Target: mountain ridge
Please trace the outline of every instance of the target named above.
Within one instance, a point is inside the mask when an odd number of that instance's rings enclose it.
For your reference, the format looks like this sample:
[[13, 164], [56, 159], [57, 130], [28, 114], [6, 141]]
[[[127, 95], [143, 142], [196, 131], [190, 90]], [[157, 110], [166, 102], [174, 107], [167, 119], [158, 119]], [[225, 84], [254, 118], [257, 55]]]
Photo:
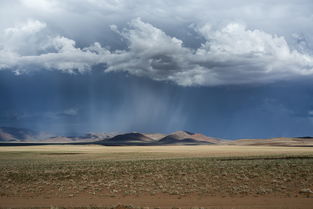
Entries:
[[189, 132], [190, 131], [177, 131], [169, 134], [153, 133], [143, 133], [135, 132], [115, 134], [107, 133], [88, 133], [82, 136], [78, 137], [55, 136], [51, 137], [46, 137], [42, 136], [40, 139], [40, 134], [37, 132], [29, 129], [19, 128], [8, 128], [0, 127], [0, 142], [17, 142], [34, 143], [78, 143], [82, 142], [99, 144], [104, 145], [126, 146], [131, 145], [176, 145], [174, 144], [185, 145], [217, 144], [221, 141], [216, 138], [208, 137], [202, 134]]
[[194, 133], [187, 131], [178, 131], [167, 134], [157, 133], [141, 133], [137, 132], [123, 133], [88, 133], [82, 136], [73, 137], [59, 136], [53, 136], [34, 131], [29, 129], [12, 127], [0, 127], [0, 143], [4, 145], [9, 143], [16, 144], [84, 144], [95, 144], [107, 146], [144, 146], [189, 145], [221, 145], [244, 146], [294, 146], [313, 147], [313, 138], [308, 136], [300, 137], [279, 137], [267, 139], [246, 139], [228, 140], [212, 137], [210, 137], [200, 133]]

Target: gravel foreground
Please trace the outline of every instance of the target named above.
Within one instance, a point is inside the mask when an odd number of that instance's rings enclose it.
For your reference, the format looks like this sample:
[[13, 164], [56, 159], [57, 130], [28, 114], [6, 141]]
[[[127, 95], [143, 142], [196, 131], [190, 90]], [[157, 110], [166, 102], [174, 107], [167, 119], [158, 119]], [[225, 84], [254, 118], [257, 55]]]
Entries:
[[[156, 208], [284, 208], [312, 208], [313, 202], [313, 152], [303, 152], [279, 153], [280, 149], [274, 154], [268, 154], [265, 147], [257, 154], [251, 156], [249, 149], [243, 147], [241, 155], [229, 152], [229, 156], [210, 156], [210, 148], [199, 147], [199, 153], [191, 154], [198, 148], [190, 148], [193, 152], [170, 152], [169, 148], [164, 152], [158, 150], [146, 152], [139, 151], [134, 148], [125, 149], [122, 153], [119, 147], [116, 152], [99, 151], [97, 146], [95, 153], [89, 146], [87, 152], [77, 149], [73, 147], [64, 147], [58, 150], [47, 147], [25, 150], [0, 150], [0, 208], [7, 208], [63, 208], [141, 208], [145, 207]], [[244, 157], [245, 148], [247, 153]], [[207, 153], [202, 151], [207, 149]]]

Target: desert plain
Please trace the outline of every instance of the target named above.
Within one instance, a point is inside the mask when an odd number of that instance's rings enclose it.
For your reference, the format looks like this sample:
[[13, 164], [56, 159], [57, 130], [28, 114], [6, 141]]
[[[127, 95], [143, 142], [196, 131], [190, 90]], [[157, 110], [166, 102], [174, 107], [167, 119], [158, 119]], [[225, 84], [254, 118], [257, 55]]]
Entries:
[[213, 208], [217, 209], [236, 208], [240, 209], [257, 208], [305, 209], [313, 207], [313, 147], [263, 146], [223, 145], [176, 146], [118, 146], [84, 145], [44, 145], [40, 146], [16, 146], [0, 147], [0, 208]]

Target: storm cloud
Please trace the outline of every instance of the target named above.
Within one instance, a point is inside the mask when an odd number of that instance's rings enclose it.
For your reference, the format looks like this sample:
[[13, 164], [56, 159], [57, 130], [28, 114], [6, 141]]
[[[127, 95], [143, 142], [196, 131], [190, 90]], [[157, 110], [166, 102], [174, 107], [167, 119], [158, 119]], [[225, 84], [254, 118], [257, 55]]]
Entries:
[[[43, 70], [58, 70], [71, 73], [83, 73], [87, 71], [92, 71], [95, 66], [102, 66], [104, 72], [125, 72], [132, 75], [146, 77], [158, 81], [170, 81], [182, 86], [216, 86], [221, 85], [267, 83], [284, 80], [292, 80], [312, 76], [313, 70], [312, 42], [309, 35], [312, 31], [307, 27], [313, 18], [309, 8], [313, 8], [311, 1], [301, 1], [301, 7], [298, 1], [276, 1], [273, 5], [266, 1], [239, 1], [225, 4], [221, 1], [156, 1], [152, 3], [138, 0], [132, 1], [98, 1], [94, 0], [77, 2], [56, 0], [22, 1], [4, 1], [2, 6], [1, 17], [7, 20], [0, 24], [0, 69], [13, 71], [17, 74]], [[14, 17], [7, 12], [9, 7], [14, 9], [17, 13]]]
[[1, 0], [0, 7], [0, 126], [23, 127], [59, 135], [80, 135], [89, 132], [127, 132], [131, 131], [168, 133], [178, 130], [186, 130], [223, 138], [240, 138], [290, 136], [313, 136], [313, 87], [312, 83], [313, 71], [313, 0], [238, 0], [234, 1], [220, 0], [158, 0], [154, 1], [134, 0]]

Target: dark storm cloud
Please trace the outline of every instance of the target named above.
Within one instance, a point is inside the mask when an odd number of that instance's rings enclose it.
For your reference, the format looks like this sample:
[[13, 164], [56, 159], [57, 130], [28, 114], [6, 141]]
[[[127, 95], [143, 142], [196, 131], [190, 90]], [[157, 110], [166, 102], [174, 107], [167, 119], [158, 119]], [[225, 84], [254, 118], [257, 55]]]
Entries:
[[[197, 85], [210, 86], [234, 84], [265, 83], [281, 80], [289, 80], [313, 75], [312, 39], [308, 36], [312, 31], [311, 27], [313, 18], [311, 1], [276, 1], [272, 3], [268, 1], [238, 1], [225, 4], [223, 1], [180, 1], [178, 5], [176, 1], [158, 1], [150, 2], [138, 0], [130, 1], [101, 1], [93, 0], [77, 2], [71, 1], [22, 0], [20, 1], [4, 1], [1, 11], [2, 18], [6, 15], [6, 21], [0, 24], [1, 33], [0, 38], [0, 69], [8, 69], [20, 73], [38, 69], [59, 70], [67, 72], [80, 72], [91, 71], [96, 65], [103, 64], [105, 72], [126, 72], [133, 75], [144, 76], [159, 81], [170, 81], [183, 86], [192, 86]], [[13, 10], [17, 15], [11, 18], [8, 12]], [[184, 33], [175, 32], [176, 28]], [[198, 46], [189, 43], [197, 42]]]
[[24, 127], [62, 135], [83, 134], [87, 132], [124, 132], [131, 131], [154, 132], [170, 132], [177, 129], [183, 128], [187, 122], [185, 115], [182, 112], [183, 105], [180, 99], [179, 90], [177, 86], [159, 82], [152, 82], [148, 79], [126, 76], [121, 73], [103, 74], [102, 72], [98, 72], [75, 75], [67, 74], [57, 71], [45, 71], [38, 73], [32, 73], [16, 76], [8, 72], [0, 71], [0, 82], [3, 86], [0, 89], [0, 126], [5, 126]]
[[170, 1], [122, 0], [1, 0], [0, 8], [0, 126], [24, 127], [63, 135], [82, 134], [89, 131], [96, 132], [122, 131], [167, 132], [184, 129], [213, 136], [228, 138], [313, 135], [313, 104], [312, 100], [313, 90], [311, 82], [313, 74], [313, 0], [238, 0], [234, 1], [220, 0], [174, 0]]
[[65, 74], [59, 71], [43, 71], [39, 73], [31, 73], [17, 76], [5, 71], [0, 71], [0, 78], [0, 126], [23, 127], [60, 135], [79, 135], [89, 132], [125, 132], [132, 131], [168, 133], [178, 130], [188, 130], [192, 132], [198, 132], [217, 137], [226, 138], [295, 136], [313, 135], [313, 119], [312, 115], [313, 105], [312, 97], [313, 93], [313, 86], [308, 82], [283, 82], [269, 85], [253, 86], [229, 86], [207, 87], [192, 87], [186, 88], [164, 82], [156, 82], [143, 77], [126, 76], [122, 73], [104, 74], [100, 72], [88, 73], [75, 75]]

